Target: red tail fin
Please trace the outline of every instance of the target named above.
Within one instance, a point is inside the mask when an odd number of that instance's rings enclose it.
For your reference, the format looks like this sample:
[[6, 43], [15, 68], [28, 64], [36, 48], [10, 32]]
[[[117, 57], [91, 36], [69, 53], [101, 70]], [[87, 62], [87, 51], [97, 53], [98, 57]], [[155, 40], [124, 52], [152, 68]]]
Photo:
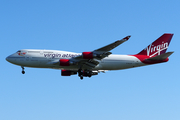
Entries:
[[146, 55], [151, 57], [163, 54], [164, 53], [165, 53], [169, 45], [172, 38], [173, 34], [170, 34], [166, 33], [164, 34], [160, 37], [147, 47], [139, 53], [137, 54], [140, 55]]

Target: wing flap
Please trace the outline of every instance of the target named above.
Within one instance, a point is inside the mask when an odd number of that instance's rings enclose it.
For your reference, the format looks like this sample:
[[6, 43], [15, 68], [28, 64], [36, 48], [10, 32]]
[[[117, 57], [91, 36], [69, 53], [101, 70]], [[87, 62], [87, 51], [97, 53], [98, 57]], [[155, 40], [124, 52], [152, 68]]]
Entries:
[[[111, 54], [113, 53], [109, 52], [111, 50], [123, 43], [128, 40], [131, 36], [128, 36], [120, 40], [115, 41], [115, 42], [105, 46], [101, 48], [95, 50], [91, 52], [83, 52], [81, 55], [77, 56], [78, 57], [74, 57], [68, 60], [71, 60], [69, 61], [76, 63], [76, 66], [77, 64], [79, 68], [84, 69], [91, 69], [97, 66], [98, 65], [100, 60], [110, 55]], [[47, 63], [50, 64], [56, 65], [60, 62], [58, 61], [55, 61]], [[87, 56], [85, 59], [85, 54], [83, 54], [84, 53], [90, 53], [90, 56], [89, 59]], [[89, 55], [89, 54], [86, 54], [88, 55]]]
[[98, 65], [99, 63], [99, 62], [93, 59], [89, 59], [91, 60], [87, 60], [86, 62], [82, 62], [77, 65], [79, 65], [83, 67], [81, 68], [87, 69], [91, 69]]

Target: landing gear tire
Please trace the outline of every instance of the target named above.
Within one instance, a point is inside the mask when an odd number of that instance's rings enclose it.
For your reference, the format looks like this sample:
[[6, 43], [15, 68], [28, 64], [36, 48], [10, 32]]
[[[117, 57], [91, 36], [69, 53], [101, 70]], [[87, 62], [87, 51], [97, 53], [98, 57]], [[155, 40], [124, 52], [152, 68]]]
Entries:
[[25, 71], [22, 71], [22, 74], [25, 74]]
[[79, 68], [78, 73], [79, 78], [82, 74], [83, 75], [82, 69], [80, 69]]
[[24, 69], [26, 69], [22, 66], [21, 65], [22, 70], [22, 74], [26, 74], [25, 73]]
[[78, 76], [79, 76], [82, 81], [83, 79], [83, 74], [82, 69], [79, 69], [78, 72]]
[[89, 79], [92, 75], [92, 71], [89, 71], [88, 75]]

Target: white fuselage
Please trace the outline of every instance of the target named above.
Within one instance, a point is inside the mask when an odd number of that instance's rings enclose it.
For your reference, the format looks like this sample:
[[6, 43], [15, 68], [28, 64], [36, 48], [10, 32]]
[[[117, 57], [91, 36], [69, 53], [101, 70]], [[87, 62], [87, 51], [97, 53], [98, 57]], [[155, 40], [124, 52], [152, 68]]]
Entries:
[[[65, 66], [55, 65], [51, 63], [61, 60], [59, 59], [68, 59], [81, 55], [81, 53], [76, 53], [63, 51], [53, 50], [43, 50], [27, 49], [23, 49], [25, 50], [21, 50], [21, 53], [15, 53], [7, 57], [6, 60], [14, 64], [25, 67], [45, 68], [62, 69], [75, 70], [79, 70], [78, 65]], [[99, 64], [92, 70], [117, 70], [131, 68], [141, 66], [147, 65], [143, 63], [140, 60], [134, 56], [130, 55], [110, 55], [101, 60], [98, 60]]]

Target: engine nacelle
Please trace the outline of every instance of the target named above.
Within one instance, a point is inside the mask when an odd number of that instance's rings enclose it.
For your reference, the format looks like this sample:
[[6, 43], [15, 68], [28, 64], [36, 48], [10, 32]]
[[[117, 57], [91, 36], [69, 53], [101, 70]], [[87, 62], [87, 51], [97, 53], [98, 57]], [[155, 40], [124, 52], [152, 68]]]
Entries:
[[69, 70], [61, 70], [61, 76], [69, 76], [77, 74], [77, 72]]
[[83, 59], [93, 59], [94, 58], [93, 53], [94, 52], [84, 52], [82, 53]]
[[78, 63], [68, 60], [70, 59], [60, 59], [59, 61], [60, 65], [59, 63], [60, 66], [65, 66], [76, 65]]
[[60, 62], [60, 66], [69, 66], [70, 64], [69, 59], [60, 59], [59, 62]]

